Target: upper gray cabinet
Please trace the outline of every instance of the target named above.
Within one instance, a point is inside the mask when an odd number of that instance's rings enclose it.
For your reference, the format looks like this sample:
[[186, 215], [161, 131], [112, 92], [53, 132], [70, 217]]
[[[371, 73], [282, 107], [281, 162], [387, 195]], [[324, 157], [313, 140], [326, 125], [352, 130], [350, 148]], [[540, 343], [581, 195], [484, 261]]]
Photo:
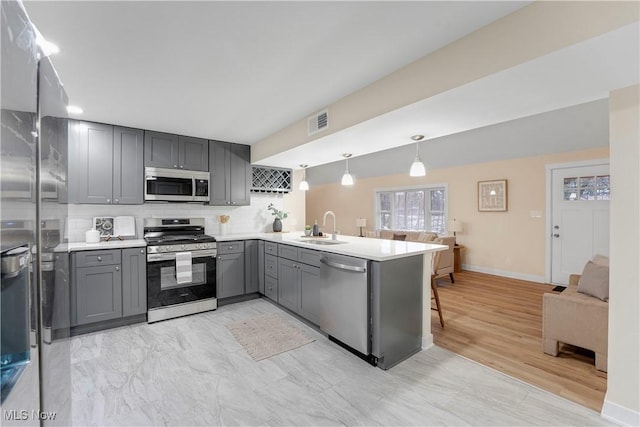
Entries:
[[151, 131], [145, 131], [144, 154], [144, 165], [154, 167], [203, 171], [208, 171], [209, 145], [208, 140], [197, 138], [176, 135]]
[[69, 151], [70, 155], [68, 183], [69, 188], [68, 203], [108, 204], [143, 204], [143, 131], [141, 130], [81, 121], [69, 121]]
[[250, 146], [218, 141], [210, 141], [209, 152], [210, 182], [210, 205], [225, 205], [241, 206], [250, 204], [251, 172], [251, 161]]

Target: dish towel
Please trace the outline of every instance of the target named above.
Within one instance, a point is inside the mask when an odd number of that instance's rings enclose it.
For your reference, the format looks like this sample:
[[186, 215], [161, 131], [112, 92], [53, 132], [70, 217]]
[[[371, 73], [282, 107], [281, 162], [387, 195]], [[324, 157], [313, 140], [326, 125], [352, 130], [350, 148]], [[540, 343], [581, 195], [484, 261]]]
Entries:
[[177, 284], [183, 284], [192, 282], [192, 256], [191, 252], [177, 252], [176, 255], [176, 278]]

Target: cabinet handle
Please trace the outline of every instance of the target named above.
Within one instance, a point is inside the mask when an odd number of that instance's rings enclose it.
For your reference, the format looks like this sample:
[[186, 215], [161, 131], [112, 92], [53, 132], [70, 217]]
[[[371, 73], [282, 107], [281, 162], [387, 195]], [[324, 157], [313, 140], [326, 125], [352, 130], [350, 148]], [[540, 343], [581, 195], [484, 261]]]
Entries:
[[109, 198], [105, 201], [108, 203], [111, 203], [111, 200]]
[[232, 205], [236, 205], [234, 204], [237, 202], [233, 201], [231, 203]]
[[183, 169], [184, 167], [184, 165], [180, 165], [180, 168]]
[[144, 249], [140, 250], [140, 253], [143, 254], [144, 254]]
[[118, 267], [117, 265], [115, 268], [116, 271], [119, 271], [120, 269], [119, 265]]
[[177, 168], [177, 164], [173, 164], [175, 165], [172, 167]]
[[102, 261], [102, 257], [100, 256], [98, 256], [97, 259], [100, 263]]
[[116, 198], [115, 201], [115, 203], [119, 203], [119, 199]]

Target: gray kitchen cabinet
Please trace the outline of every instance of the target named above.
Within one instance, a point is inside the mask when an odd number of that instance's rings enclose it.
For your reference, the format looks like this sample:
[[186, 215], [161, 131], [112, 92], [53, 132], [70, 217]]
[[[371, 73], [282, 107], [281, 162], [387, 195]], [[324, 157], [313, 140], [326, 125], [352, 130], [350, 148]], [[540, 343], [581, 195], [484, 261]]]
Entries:
[[152, 167], [204, 171], [208, 171], [208, 157], [209, 145], [208, 140], [203, 139], [151, 131], [145, 131], [144, 140], [144, 165]]
[[250, 147], [245, 145], [235, 144], [219, 141], [210, 141], [209, 152], [210, 190], [210, 205], [227, 206], [241, 206], [250, 204], [250, 192], [252, 175], [250, 153]]
[[258, 242], [258, 292], [264, 295], [265, 291], [265, 246], [264, 241], [260, 240]]
[[144, 204], [144, 146], [143, 131], [139, 129], [134, 129], [115, 126], [113, 132], [114, 147], [113, 178], [113, 193], [112, 202], [116, 204]]
[[76, 316], [76, 324], [79, 325], [108, 320], [115, 319], [122, 317], [122, 277], [119, 264], [106, 265], [87, 267], [83, 267], [75, 269], [75, 294]]
[[146, 313], [147, 309], [146, 262], [146, 248], [129, 248], [122, 250], [122, 288], [123, 316], [128, 316]]
[[[121, 249], [79, 251], [71, 253], [71, 326], [78, 326], [122, 318], [146, 313], [146, 247]], [[56, 263], [62, 259], [57, 257]]]
[[68, 199], [69, 203], [88, 204], [143, 204], [143, 131], [141, 130], [88, 122], [70, 121], [69, 126], [69, 151], [70, 155], [68, 181], [69, 190]]
[[219, 254], [217, 257], [216, 271], [217, 277], [216, 283], [217, 287], [217, 298], [224, 298], [241, 295], [245, 293], [245, 258], [244, 251], [241, 253], [235, 253]]
[[265, 296], [275, 302], [277, 302], [278, 296], [278, 279], [274, 278], [270, 276], [265, 276], [265, 290], [264, 292]]
[[299, 307], [298, 314], [315, 324], [319, 324], [320, 320], [321, 297], [320, 288], [320, 268], [304, 264], [300, 264], [299, 273], [300, 271], [300, 276]]
[[299, 279], [299, 265], [294, 261], [281, 258], [278, 261], [278, 303], [294, 312], [298, 313], [299, 307], [299, 292], [300, 288]]
[[209, 157], [209, 142], [205, 139], [183, 136], [179, 136], [179, 156], [178, 154], [179, 167], [181, 169], [199, 171], [208, 171], [209, 169], [208, 161]]
[[245, 242], [245, 294], [254, 293], [259, 291], [259, 245], [257, 240], [249, 240]]

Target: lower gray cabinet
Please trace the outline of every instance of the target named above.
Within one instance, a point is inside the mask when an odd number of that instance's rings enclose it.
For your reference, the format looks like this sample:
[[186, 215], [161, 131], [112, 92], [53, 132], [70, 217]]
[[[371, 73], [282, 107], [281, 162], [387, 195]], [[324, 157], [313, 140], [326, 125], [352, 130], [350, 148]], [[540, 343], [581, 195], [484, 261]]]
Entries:
[[122, 280], [120, 264], [102, 265], [101, 266], [83, 267], [75, 269], [75, 282], [76, 324], [78, 325], [114, 319], [122, 317]]
[[258, 290], [261, 294], [265, 294], [265, 245], [264, 241], [260, 240], [258, 242]]
[[71, 326], [76, 326], [105, 321], [146, 313], [147, 309], [146, 296], [146, 248], [136, 248], [88, 251], [79, 251], [71, 254]]
[[257, 240], [249, 240], [245, 242], [245, 294], [254, 293], [259, 291], [259, 245]]
[[272, 277], [265, 274], [265, 288], [264, 292], [265, 296], [274, 301], [277, 302], [278, 296], [278, 279]]
[[240, 253], [219, 254], [217, 257], [217, 278], [216, 282], [217, 288], [217, 298], [223, 298], [241, 295], [245, 294], [245, 256], [244, 251]]
[[147, 309], [146, 262], [146, 248], [130, 248], [122, 250], [122, 286], [123, 316], [128, 316], [146, 313]]
[[300, 264], [300, 292], [299, 290], [300, 298], [299, 309], [298, 313], [299, 315], [316, 324], [319, 324], [320, 320], [320, 300], [321, 296], [320, 289], [320, 268], [304, 264]]
[[280, 258], [278, 261], [278, 303], [291, 310], [297, 313], [298, 311], [298, 302], [300, 285], [299, 284], [299, 266], [296, 262], [286, 259]]

